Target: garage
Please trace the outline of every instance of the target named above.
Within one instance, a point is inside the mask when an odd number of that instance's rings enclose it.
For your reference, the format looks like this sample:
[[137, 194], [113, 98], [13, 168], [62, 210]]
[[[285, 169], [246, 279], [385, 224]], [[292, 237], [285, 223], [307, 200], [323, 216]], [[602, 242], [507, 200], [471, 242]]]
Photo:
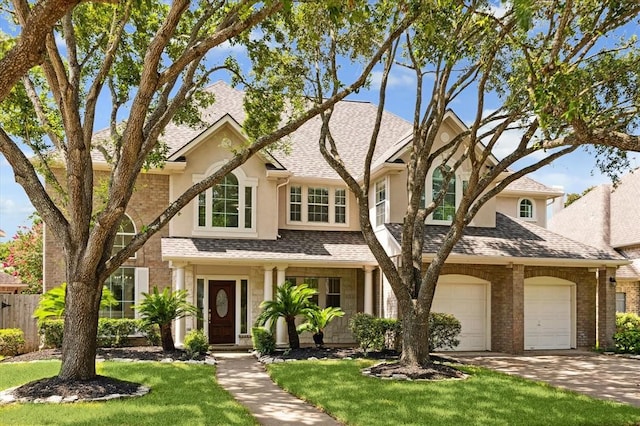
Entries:
[[569, 281], [551, 277], [537, 277], [525, 280], [524, 293], [524, 344], [525, 350], [556, 349], [569, 349], [575, 346], [575, 302], [575, 284]]
[[490, 305], [489, 301], [490, 283], [474, 277], [462, 275], [443, 275], [439, 279], [432, 307], [432, 312], [448, 313], [454, 315], [461, 323], [462, 328], [459, 338], [461, 344], [454, 350], [461, 351], [482, 351], [490, 349]]

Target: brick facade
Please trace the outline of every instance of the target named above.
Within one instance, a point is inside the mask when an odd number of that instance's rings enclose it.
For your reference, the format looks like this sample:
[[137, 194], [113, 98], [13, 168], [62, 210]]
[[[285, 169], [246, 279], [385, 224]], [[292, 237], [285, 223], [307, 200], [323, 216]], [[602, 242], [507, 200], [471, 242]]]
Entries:
[[[134, 223], [138, 231], [158, 216], [168, 205], [169, 197], [169, 175], [141, 173], [136, 182], [136, 189], [132, 196], [127, 213]], [[160, 288], [171, 285], [171, 271], [168, 266], [168, 262], [163, 262], [161, 258], [161, 246], [160, 239], [169, 235], [168, 227], [165, 227], [153, 236], [149, 240], [136, 254], [136, 258], [126, 261], [122, 266], [143, 267], [149, 267], [149, 285], [151, 289], [155, 284]], [[44, 286], [46, 290], [61, 284], [66, 281], [65, 261], [61, 245], [56, 240], [52, 233], [45, 230]], [[96, 183], [104, 176], [106, 172], [96, 172]]]
[[622, 281], [618, 280], [616, 288], [616, 292], [623, 293], [625, 294], [626, 304], [626, 312], [634, 313], [640, 315], [640, 281]]

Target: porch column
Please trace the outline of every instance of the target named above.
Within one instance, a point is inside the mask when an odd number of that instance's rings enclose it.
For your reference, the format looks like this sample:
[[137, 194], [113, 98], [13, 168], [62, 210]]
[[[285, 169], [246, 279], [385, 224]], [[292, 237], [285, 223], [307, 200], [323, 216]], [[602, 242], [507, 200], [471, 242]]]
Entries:
[[613, 339], [616, 329], [616, 306], [615, 297], [616, 289], [615, 268], [602, 268], [598, 270], [597, 311], [597, 330], [598, 346], [603, 349], [612, 349], [615, 345]]
[[273, 266], [264, 266], [264, 293], [263, 300], [268, 301], [273, 300]]
[[364, 272], [365, 270], [364, 279], [364, 311], [366, 314], [373, 315], [373, 276], [372, 272], [376, 268], [372, 266], [364, 266]]
[[[185, 332], [185, 317], [175, 320], [175, 344], [178, 346], [182, 346], [183, 344]], [[176, 289], [177, 291], [185, 289], [185, 264], [176, 264], [174, 265], [176, 272]]]
[[[284, 318], [279, 318], [277, 323], [276, 338], [276, 345], [286, 345], [288, 341], [288, 336], [286, 323]], [[286, 265], [278, 265], [277, 268], [277, 286], [281, 286], [284, 284], [286, 275]]]

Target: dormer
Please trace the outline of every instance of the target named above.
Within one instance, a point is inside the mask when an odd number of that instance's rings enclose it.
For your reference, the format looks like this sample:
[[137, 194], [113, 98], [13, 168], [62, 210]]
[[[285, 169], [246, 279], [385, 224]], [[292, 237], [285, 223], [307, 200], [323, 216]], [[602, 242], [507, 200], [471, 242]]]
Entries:
[[563, 190], [546, 186], [528, 177], [524, 176], [508, 185], [496, 198], [497, 202], [496, 206], [497, 211], [518, 219], [533, 223], [539, 226], [547, 228], [547, 206], [550, 200], [563, 196]]

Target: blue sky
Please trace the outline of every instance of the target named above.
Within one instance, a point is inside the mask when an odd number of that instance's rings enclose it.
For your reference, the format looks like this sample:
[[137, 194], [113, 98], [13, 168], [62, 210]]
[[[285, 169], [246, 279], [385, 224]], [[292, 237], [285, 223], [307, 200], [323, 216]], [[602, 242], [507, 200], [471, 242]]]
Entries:
[[[600, 174], [596, 168], [594, 158], [584, 150], [580, 150], [558, 160], [529, 176], [548, 186], [561, 186], [567, 193], [580, 192], [591, 186], [609, 182], [609, 178]], [[0, 241], [6, 241], [15, 234], [19, 226], [25, 226], [30, 224], [29, 216], [34, 210], [22, 188], [15, 182], [12, 170], [6, 159], [0, 153], [0, 229], [6, 232], [6, 237], [0, 237]], [[412, 115], [414, 78], [408, 70], [396, 67], [389, 76], [386, 110], [410, 121]], [[475, 101], [461, 97], [452, 107], [463, 121], [470, 122], [475, 114]], [[208, 60], [215, 61], [230, 53], [235, 55], [243, 62], [243, 48], [228, 45], [216, 52]], [[362, 90], [353, 96], [349, 99], [377, 102], [377, 92], [373, 90]], [[105, 128], [108, 118], [105, 114], [102, 119], [98, 118], [95, 129]], [[357, 72], [356, 67], [348, 64], [344, 65], [346, 72]], [[380, 76], [379, 71], [374, 71], [372, 88]], [[636, 156], [632, 156], [632, 163], [637, 166], [638, 162]], [[220, 74], [213, 79], [223, 78]], [[508, 147], [509, 140], [503, 145]]]

